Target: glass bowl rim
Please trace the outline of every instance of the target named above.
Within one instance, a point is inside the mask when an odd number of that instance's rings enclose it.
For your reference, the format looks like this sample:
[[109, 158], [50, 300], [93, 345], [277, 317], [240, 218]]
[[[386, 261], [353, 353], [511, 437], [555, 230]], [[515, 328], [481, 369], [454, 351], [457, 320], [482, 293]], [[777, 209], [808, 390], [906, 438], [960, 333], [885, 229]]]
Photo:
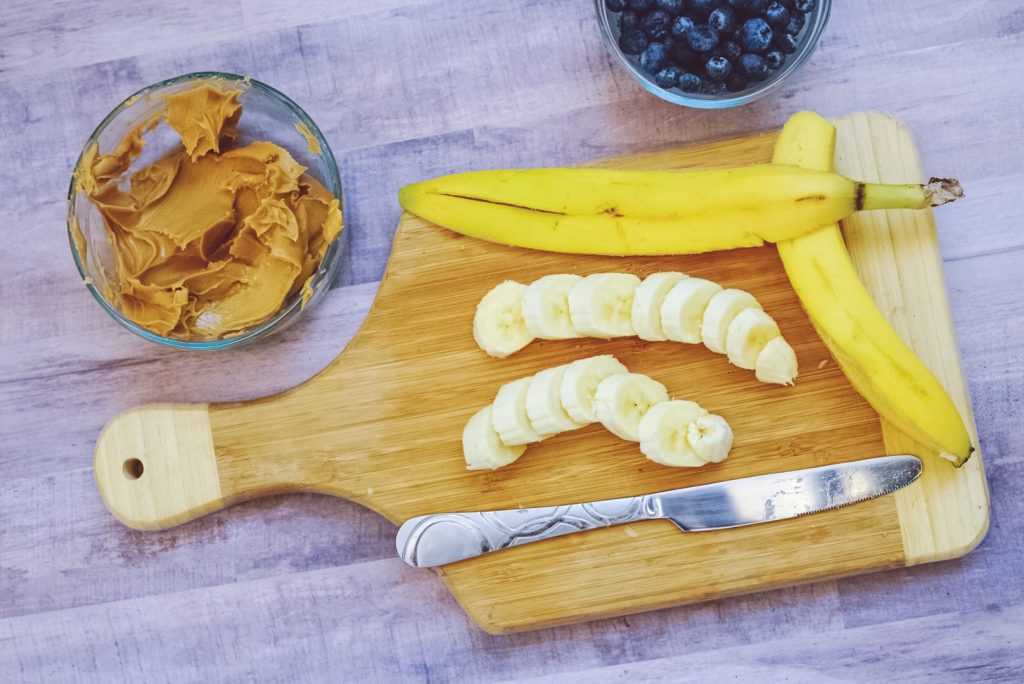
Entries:
[[612, 34], [609, 13], [604, 0], [595, 0], [595, 8], [602, 36], [607, 48], [639, 85], [649, 92], [671, 103], [692, 108], [708, 110], [724, 109], [743, 105], [760, 98], [777, 87], [803, 64], [813, 52], [829, 19], [831, 7], [831, 0], [819, 0], [814, 10], [814, 22], [792, 59], [783, 69], [761, 83], [755, 89], [747, 89], [735, 94], [717, 95], [706, 97], [697, 97], [690, 94], [676, 93], [657, 85], [622, 52]]
[[[129, 106], [159, 90], [182, 83], [212, 79], [241, 83], [282, 104], [309, 130], [320, 147], [327, 168], [329, 188], [341, 205], [344, 233], [345, 201], [339, 170], [333, 152], [320, 129], [304, 109], [283, 93], [269, 85], [251, 77], [227, 72], [211, 71], [199, 71], [181, 75], [148, 85], [125, 98], [104, 117], [89, 136], [74, 166], [68, 192], [67, 230], [72, 256], [81, 278], [93, 297], [109, 315], [124, 327], [145, 339], [167, 346], [180, 349], [210, 350], [236, 347], [255, 340], [278, 327], [281, 323], [294, 317], [306, 307], [301, 296], [296, 296], [291, 303], [283, 307], [273, 317], [254, 328], [237, 335], [210, 340], [183, 340], [159, 335], [130, 320], [109, 301], [90, 280], [76, 243], [73, 226], [77, 197], [76, 190], [78, 171], [86, 154], [94, 144], [98, 145], [99, 137], [113, 120]], [[338, 236], [329, 246], [310, 283], [311, 289], [317, 293], [317, 286], [333, 277], [340, 266], [342, 236]]]

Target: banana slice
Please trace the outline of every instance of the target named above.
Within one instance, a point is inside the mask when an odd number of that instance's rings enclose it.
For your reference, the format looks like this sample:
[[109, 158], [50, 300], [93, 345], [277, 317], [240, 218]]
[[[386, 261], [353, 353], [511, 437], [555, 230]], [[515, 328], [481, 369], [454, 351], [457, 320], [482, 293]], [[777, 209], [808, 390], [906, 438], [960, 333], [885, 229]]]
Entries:
[[606, 338], [632, 336], [636, 334], [631, 317], [634, 296], [641, 280], [634, 275], [623, 273], [601, 273], [587, 276], [573, 286], [569, 294], [570, 313], [573, 326], [579, 336]]
[[510, 464], [519, 458], [526, 450], [526, 445], [507, 446], [502, 443], [492, 424], [492, 406], [487, 406], [475, 414], [466, 424], [462, 437], [464, 456], [468, 470], [496, 469]]
[[507, 383], [500, 388], [493, 403], [492, 424], [502, 443], [508, 446], [516, 446], [541, 441], [550, 435], [542, 435], [535, 431], [531, 425], [526, 408], [526, 397], [531, 377], [526, 377]]
[[702, 320], [706, 307], [713, 296], [722, 290], [721, 286], [708, 280], [697, 278], [686, 278], [675, 285], [666, 296], [661, 307], [661, 320], [663, 331], [667, 338], [674, 341], [695, 344], [702, 343]]
[[598, 419], [609, 431], [623, 439], [634, 442], [639, 441], [639, 423], [644, 416], [654, 405], [669, 400], [668, 393], [664, 385], [644, 375], [632, 373], [610, 375], [598, 385], [595, 395], [595, 412]]
[[598, 420], [595, 410], [594, 402], [596, 391], [601, 382], [611, 375], [628, 373], [628, 369], [611, 355], [600, 355], [575, 361], [568, 365], [562, 379], [560, 398], [562, 406], [573, 421], [584, 424], [594, 423]]
[[523, 295], [527, 289], [525, 285], [509, 280], [496, 286], [484, 296], [477, 306], [473, 324], [474, 338], [479, 347], [493, 357], [504, 358], [527, 346], [535, 338], [529, 331], [523, 318]]
[[681, 273], [675, 272], [660, 272], [649, 275], [644, 279], [636, 290], [631, 311], [631, 318], [637, 336], [644, 340], [655, 341], [663, 341], [668, 339], [663, 333], [661, 321], [661, 306], [668, 292], [679, 282], [689, 277]]
[[702, 327], [702, 336], [704, 345], [711, 351], [722, 354], [726, 353], [726, 341], [728, 328], [733, 319], [742, 311], [749, 308], [763, 309], [760, 303], [748, 292], [731, 288], [720, 291], [711, 298], [703, 314]]
[[705, 465], [705, 460], [699, 457], [688, 440], [689, 427], [697, 420], [709, 414], [707, 411], [692, 401], [673, 400], [663, 402], [654, 406], [644, 415], [639, 424], [640, 450], [649, 459], [662, 465], [677, 467], [699, 467]]
[[539, 434], [555, 434], [583, 427], [587, 423], [574, 421], [563, 407], [561, 400], [561, 387], [568, 364], [540, 371], [530, 379], [526, 396], [526, 411], [533, 430]]
[[764, 312], [758, 309], [747, 309], [740, 312], [729, 325], [726, 340], [726, 352], [731, 363], [743, 369], [754, 370], [758, 356], [770, 341], [781, 336], [780, 330], [774, 320]]
[[554, 340], [580, 337], [573, 326], [569, 310], [568, 296], [571, 289], [583, 277], [570, 274], [555, 274], [545, 276], [531, 283], [523, 294], [522, 307], [523, 317], [528, 330], [536, 338]]
[[725, 419], [717, 415], [710, 414], [698, 418], [689, 425], [687, 433], [687, 440], [690, 446], [698, 457], [705, 462], [718, 463], [726, 459], [733, 443], [733, 432]]
[[756, 378], [761, 382], [788, 385], [792, 385], [798, 374], [797, 358], [795, 352], [785, 339], [780, 336], [769, 341], [756, 358], [755, 363]]

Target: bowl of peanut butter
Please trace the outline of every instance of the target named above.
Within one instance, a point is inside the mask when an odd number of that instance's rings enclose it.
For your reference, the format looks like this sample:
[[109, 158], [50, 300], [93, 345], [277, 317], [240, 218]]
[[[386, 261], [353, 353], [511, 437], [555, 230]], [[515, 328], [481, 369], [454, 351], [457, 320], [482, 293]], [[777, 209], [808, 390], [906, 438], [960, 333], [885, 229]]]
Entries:
[[342, 253], [343, 194], [336, 161], [320, 130], [302, 109], [282, 93], [249, 77], [205, 71], [186, 75], [149, 86], [125, 100], [104, 119], [86, 143], [72, 175], [68, 201], [68, 231], [75, 263], [89, 291], [117, 322], [147, 339], [178, 348], [211, 349], [239, 346], [285, 328], [324, 295], [340, 265]]

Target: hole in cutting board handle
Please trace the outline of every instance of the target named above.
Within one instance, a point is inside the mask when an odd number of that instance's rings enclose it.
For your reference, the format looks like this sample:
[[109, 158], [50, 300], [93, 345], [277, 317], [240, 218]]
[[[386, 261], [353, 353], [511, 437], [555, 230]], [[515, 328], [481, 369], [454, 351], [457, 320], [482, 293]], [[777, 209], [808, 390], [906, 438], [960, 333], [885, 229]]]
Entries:
[[144, 474], [144, 464], [139, 458], [131, 458], [124, 461], [122, 469], [126, 478], [130, 480], [137, 480]]

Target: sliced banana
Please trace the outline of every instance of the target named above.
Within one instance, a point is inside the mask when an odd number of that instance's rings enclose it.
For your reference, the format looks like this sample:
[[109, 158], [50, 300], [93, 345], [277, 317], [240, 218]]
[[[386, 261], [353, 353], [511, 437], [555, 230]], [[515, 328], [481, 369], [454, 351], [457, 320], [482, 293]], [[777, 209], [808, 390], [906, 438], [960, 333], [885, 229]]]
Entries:
[[654, 405], [668, 400], [668, 393], [664, 385], [644, 375], [632, 373], [610, 375], [598, 385], [595, 395], [595, 412], [598, 419], [609, 431], [623, 439], [631, 441], [639, 441], [639, 425], [642, 418]]
[[634, 296], [641, 280], [635, 275], [623, 273], [601, 273], [587, 276], [573, 286], [569, 294], [570, 315], [573, 327], [580, 336], [606, 338], [632, 336], [636, 334], [631, 317]]
[[573, 326], [569, 308], [569, 292], [575, 284], [582, 280], [581, 276], [569, 274], [554, 274], [543, 277], [529, 284], [523, 296], [522, 305], [523, 317], [528, 330], [535, 338], [553, 340], [576, 338], [580, 336]]
[[510, 464], [518, 459], [526, 450], [526, 445], [507, 446], [502, 443], [492, 424], [492, 406], [488, 405], [479, 411], [467, 422], [462, 435], [462, 442], [465, 461], [468, 470], [496, 469]]
[[698, 419], [707, 415], [707, 411], [692, 401], [673, 400], [663, 402], [654, 406], [644, 415], [639, 424], [640, 450], [649, 459], [662, 465], [677, 467], [699, 467], [705, 465], [705, 460], [699, 457], [690, 444], [688, 437], [690, 426]]
[[697, 278], [686, 278], [675, 285], [666, 296], [661, 307], [661, 321], [664, 334], [668, 339], [679, 342], [698, 344], [702, 342], [702, 321], [705, 310], [712, 297], [722, 290], [721, 286], [708, 280]]
[[527, 328], [523, 315], [523, 296], [528, 287], [514, 281], [507, 280], [495, 287], [484, 296], [477, 306], [473, 323], [474, 338], [479, 347], [493, 357], [504, 358], [527, 346], [534, 338]]
[[530, 379], [526, 396], [526, 411], [533, 430], [539, 434], [556, 434], [583, 427], [587, 423], [574, 421], [563, 407], [561, 399], [561, 387], [568, 364], [540, 371]]
[[534, 430], [530, 422], [526, 408], [526, 399], [531, 377], [526, 377], [507, 383], [500, 388], [493, 403], [492, 424], [502, 443], [508, 446], [522, 445], [541, 441], [550, 435], [542, 435]]
[[792, 385], [798, 374], [798, 364], [795, 352], [785, 339], [781, 337], [776, 337], [768, 342], [755, 359], [755, 371], [757, 379], [762, 382], [786, 385]]
[[699, 417], [688, 426], [687, 441], [698, 457], [705, 462], [712, 463], [719, 463], [727, 457], [733, 443], [733, 433], [727, 421], [720, 416], [711, 414]]
[[754, 296], [745, 291], [729, 288], [717, 292], [709, 301], [703, 314], [702, 327], [702, 337], [704, 345], [711, 351], [722, 354], [726, 353], [726, 341], [728, 328], [733, 319], [742, 311], [749, 308], [764, 309]]
[[743, 369], [754, 370], [758, 356], [770, 341], [781, 336], [780, 331], [775, 321], [763, 311], [758, 309], [747, 309], [740, 312], [729, 325], [726, 340], [726, 352], [730, 362]]
[[561, 404], [572, 420], [586, 425], [597, 421], [594, 403], [596, 391], [601, 382], [611, 375], [628, 373], [628, 369], [612, 355], [602, 355], [575, 361], [568, 365], [563, 376], [560, 391]]
[[668, 292], [679, 282], [687, 278], [684, 274], [676, 272], [659, 272], [647, 276], [636, 289], [631, 312], [632, 323], [638, 337], [645, 340], [654, 341], [663, 341], [669, 339], [663, 334], [661, 319], [661, 306]]

